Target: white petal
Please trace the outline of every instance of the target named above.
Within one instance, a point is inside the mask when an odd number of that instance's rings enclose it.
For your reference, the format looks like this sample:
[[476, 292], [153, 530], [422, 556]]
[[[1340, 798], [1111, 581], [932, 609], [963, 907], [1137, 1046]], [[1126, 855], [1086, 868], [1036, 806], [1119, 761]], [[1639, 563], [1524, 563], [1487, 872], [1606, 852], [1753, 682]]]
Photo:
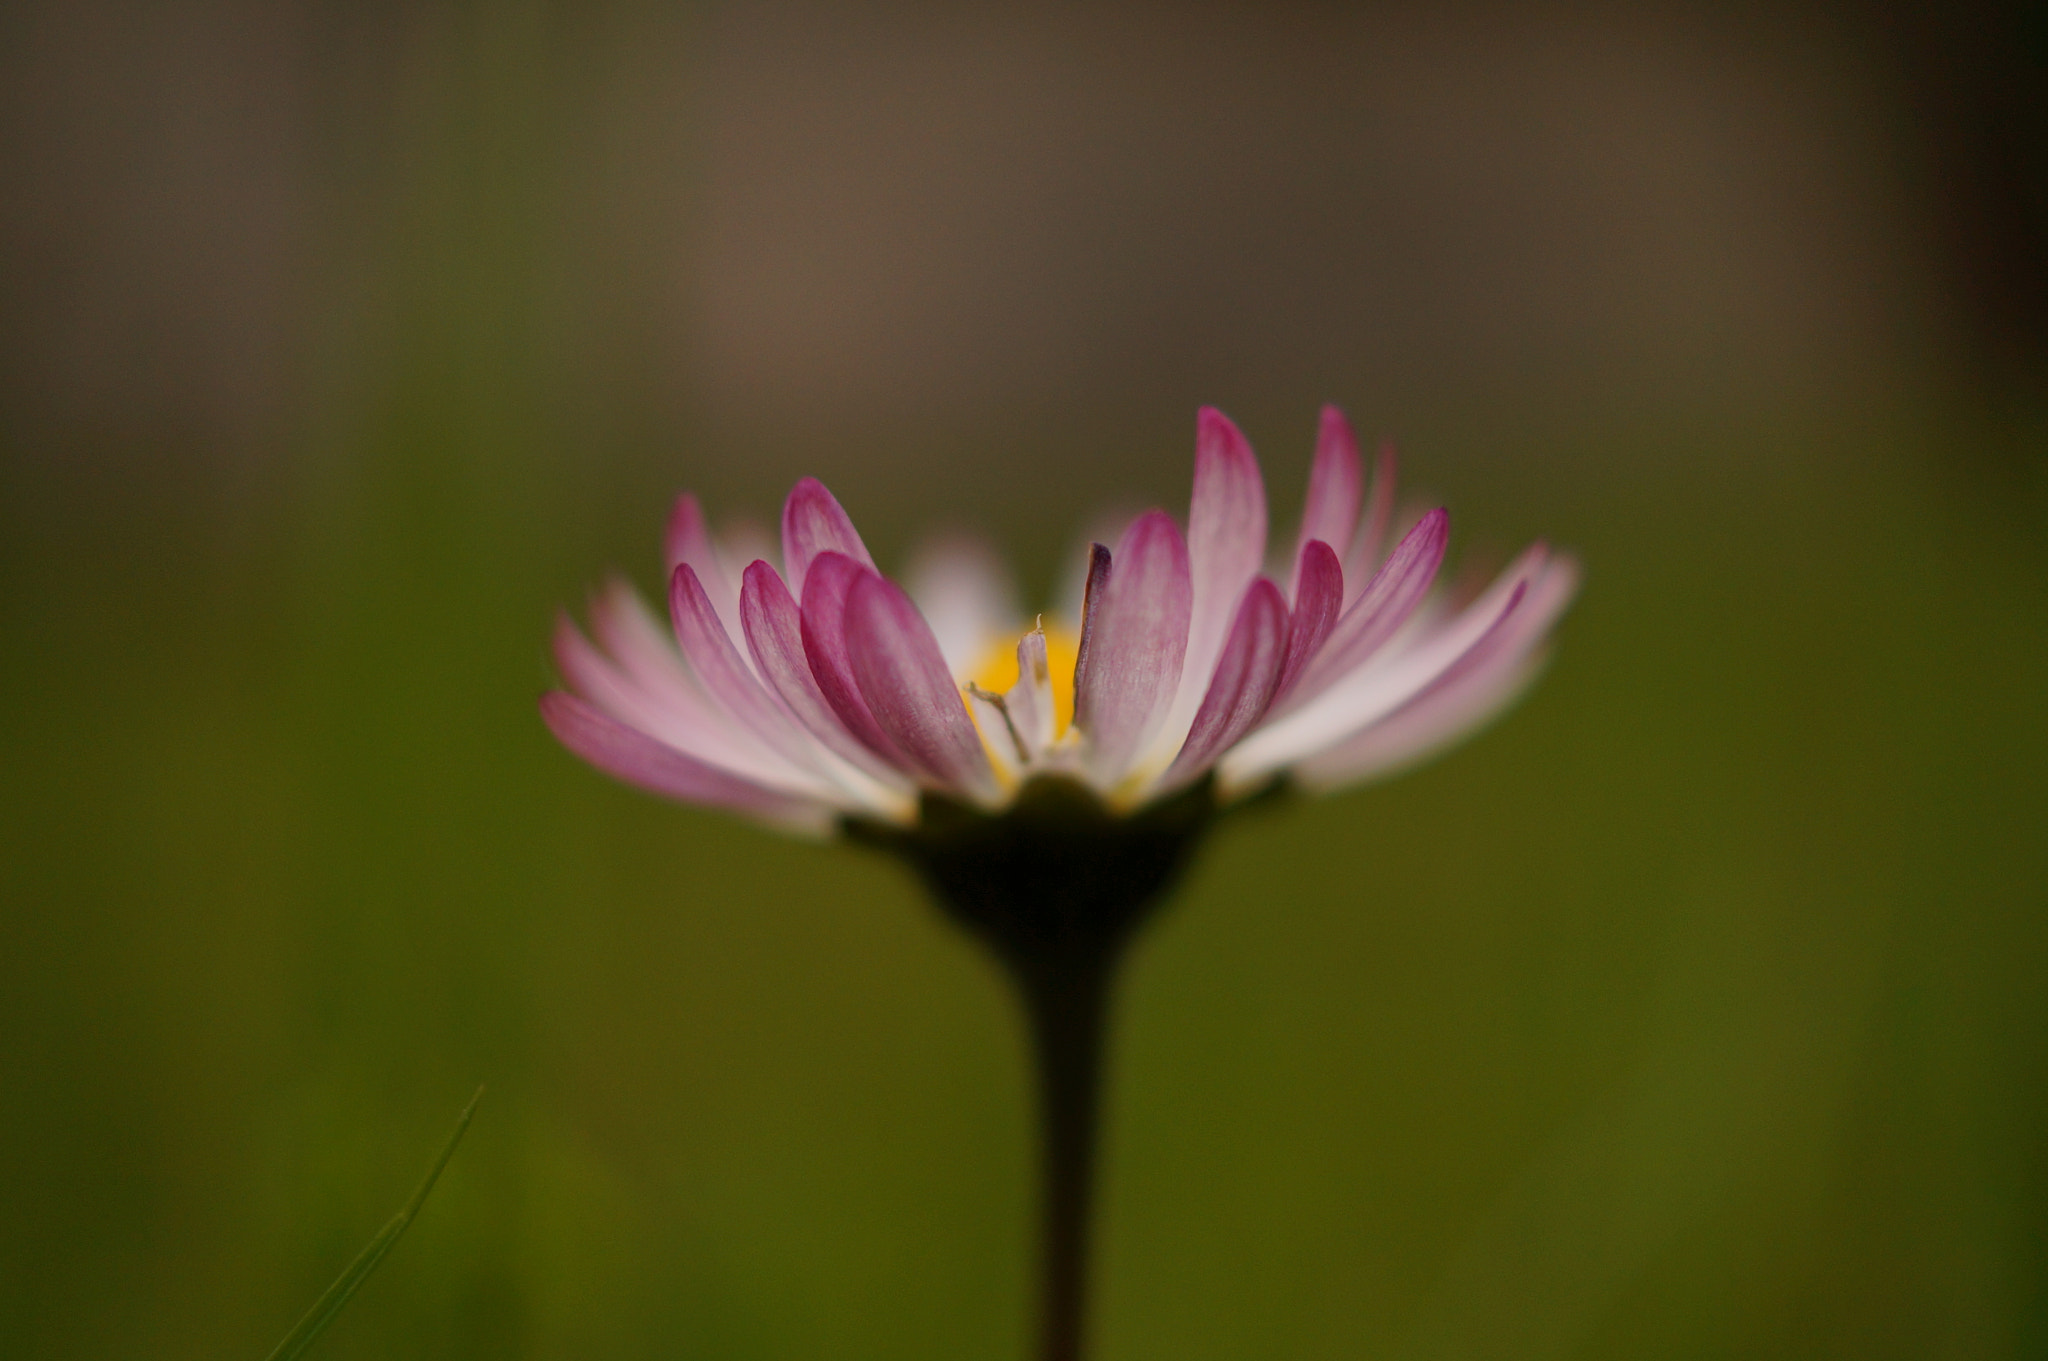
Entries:
[[903, 578], [906, 588], [931, 628], [950, 671], [956, 679], [965, 682], [986, 655], [994, 639], [1014, 636], [1024, 624], [1014, 585], [1002, 560], [984, 541], [965, 537], [949, 537], [928, 543], [915, 554]]
[[1509, 624], [1458, 668], [1395, 713], [1297, 766], [1297, 774], [1308, 787], [1323, 789], [1391, 773], [1420, 761], [1477, 730], [1511, 704], [1543, 668], [1549, 629], [1573, 596], [1577, 582], [1576, 565], [1568, 559], [1556, 559], [1540, 573]]
[[1033, 629], [1020, 640], [1017, 650], [1019, 677], [1005, 697], [1011, 716], [1033, 757], [1042, 757], [1052, 746], [1057, 735], [1056, 701], [1050, 673], [1046, 638], [1043, 630]]
[[818, 793], [817, 781], [765, 746], [708, 697], [630, 587], [618, 582], [593, 606], [592, 625], [609, 657], [564, 619], [555, 637], [555, 658], [570, 689], [619, 720], [679, 750], [766, 787], [811, 797]]
[[1544, 658], [1541, 653], [1516, 657], [1513, 665], [1475, 672], [1464, 682], [1424, 696], [1383, 721], [1370, 725], [1344, 742], [1297, 765], [1294, 771], [1305, 787], [1321, 791], [1390, 775], [1419, 763], [1474, 732], [1505, 710], [1540, 672]]
[[1546, 559], [1539, 550], [1526, 555], [1478, 600], [1437, 629], [1402, 650], [1384, 649], [1308, 704], [1258, 731], [1227, 755], [1223, 764], [1226, 784], [1238, 788], [1254, 784], [1278, 770], [1331, 747], [1411, 701], [1508, 620], [1525, 597]]

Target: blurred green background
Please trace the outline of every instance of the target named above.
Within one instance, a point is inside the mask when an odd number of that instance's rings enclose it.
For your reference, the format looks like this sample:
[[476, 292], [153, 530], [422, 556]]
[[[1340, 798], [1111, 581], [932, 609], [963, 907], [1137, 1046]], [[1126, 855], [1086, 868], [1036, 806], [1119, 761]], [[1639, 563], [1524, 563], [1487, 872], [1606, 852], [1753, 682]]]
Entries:
[[1222, 404], [1261, 447], [1280, 517], [1299, 494], [1318, 401], [1402, 438], [1411, 486], [1450, 505], [1462, 559], [1484, 564], [1544, 534], [1589, 566], [1550, 673], [1521, 709], [1444, 760], [1396, 781], [1227, 823], [1130, 973], [1114, 1057], [1096, 1330], [1102, 1358], [2022, 1357], [2048, 1355], [2048, 555], [2043, 23], [2026, 7], [1029, 7], [95, 4], [9, 5], [0, 24], [0, 1198], [0, 1353], [10, 1357], [260, 1357], [407, 1195], [477, 1082], [490, 1088], [468, 1140], [412, 1233], [320, 1346], [331, 1358], [1016, 1358], [1027, 1334], [1030, 1142], [1020, 1038], [998, 980], [889, 863], [663, 804], [605, 781], [555, 748], [536, 717], [551, 619], [616, 566], [651, 585], [667, 502], [680, 487], [764, 521], [797, 475], [825, 475], [888, 563], [937, 524], [984, 527], [1043, 598], [1094, 511], [1184, 498], [1195, 405]]

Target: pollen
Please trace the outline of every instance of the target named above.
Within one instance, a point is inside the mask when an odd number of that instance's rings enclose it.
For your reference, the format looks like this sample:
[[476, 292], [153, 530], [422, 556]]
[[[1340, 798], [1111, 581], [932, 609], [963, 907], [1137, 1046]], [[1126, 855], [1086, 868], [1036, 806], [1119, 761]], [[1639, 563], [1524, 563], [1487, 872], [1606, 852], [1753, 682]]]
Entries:
[[[1078, 653], [1078, 635], [1060, 627], [1047, 627], [1045, 631], [1047, 661], [1054, 701], [1055, 736], [1064, 735], [1071, 722], [1074, 708], [1074, 679]], [[969, 675], [970, 683], [992, 694], [1005, 694], [1019, 679], [1017, 656], [1018, 640], [1014, 637], [1005, 637], [991, 642]]]

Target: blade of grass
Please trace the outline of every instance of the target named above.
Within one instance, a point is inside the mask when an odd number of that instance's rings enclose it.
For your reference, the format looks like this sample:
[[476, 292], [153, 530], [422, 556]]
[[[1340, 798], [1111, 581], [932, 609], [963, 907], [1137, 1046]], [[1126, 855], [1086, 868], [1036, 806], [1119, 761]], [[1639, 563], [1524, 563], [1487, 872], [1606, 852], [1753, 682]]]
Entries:
[[276, 1348], [266, 1361], [295, 1361], [326, 1328], [393, 1247], [418, 1213], [465, 1133], [483, 1093], [481, 1086], [461, 1114], [455, 1129], [426, 1176], [403, 1208], [389, 1221]]

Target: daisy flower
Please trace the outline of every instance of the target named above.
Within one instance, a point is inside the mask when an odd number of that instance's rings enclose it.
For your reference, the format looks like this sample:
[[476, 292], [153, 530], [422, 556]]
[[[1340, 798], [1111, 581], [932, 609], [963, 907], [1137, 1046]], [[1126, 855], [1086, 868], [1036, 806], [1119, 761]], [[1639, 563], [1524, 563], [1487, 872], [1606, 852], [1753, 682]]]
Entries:
[[1342, 413], [1324, 408], [1299, 529], [1282, 552], [1271, 551], [1264, 483], [1249, 442], [1221, 412], [1201, 411], [1187, 521], [1153, 509], [1130, 521], [1112, 547], [1091, 545], [1072, 605], [1029, 616], [1019, 609], [997, 558], [979, 545], [956, 543], [927, 552], [901, 584], [882, 574], [842, 506], [815, 478], [798, 482], [782, 509], [779, 550], [736, 533], [715, 538], [694, 495], [682, 496], [667, 527], [668, 627], [621, 581], [595, 598], [588, 636], [565, 616], [554, 640], [565, 688], [542, 698], [542, 716], [563, 745], [604, 772], [657, 793], [814, 834], [853, 824], [913, 829], [937, 799], [998, 816], [1049, 783], [1088, 792], [1111, 818], [1133, 818], [1199, 785], [1221, 806], [1286, 778], [1323, 789], [1394, 771], [1473, 730], [1511, 701], [1540, 667], [1550, 629], [1574, 593], [1576, 565], [1539, 542], [1464, 601], [1437, 586], [1448, 540], [1448, 513], [1432, 509], [1391, 542], [1395, 460], [1382, 450], [1369, 494], [1356, 440]]
[[901, 585], [882, 574], [841, 505], [813, 478], [798, 483], [783, 506], [779, 552], [738, 532], [714, 538], [694, 496], [680, 499], [668, 530], [669, 627], [617, 581], [595, 600], [588, 637], [565, 617], [554, 640], [566, 688], [542, 697], [542, 714], [562, 744], [601, 770], [660, 794], [820, 835], [834, 828], [903, 856], [954, 920], [986, 944], [1009, 972], [1027, 1016], [1038, 1075], [1042, 1146], [1040, 1361], [1076, 1361], [1083, 1353], [1089, 1210], [1106, 1017], [1119, 964], [1140, 923], [1177, 878], [1219, 808], [1285, 781], [1320, 789], [1390, 772], [1471, 731], [1506, 705], [1532, 677], [1578, 577], [1572, 561], [1535, 544], [1469, 599], [1438, 587], [1449, 518], [1437, 508], [1393, 539], [1394, 463], [1383, 451], [1368, 495], [1357, 442], [1340, 412], [1324, 409], [1300, 526], [1283, 552], [1270, 554], [1264, 482], [1248, 442], [1220, 412], [1201, 411], [1187, 521], [1149, 510], [1085, 555], [1071, 606], [1026, 617], [986, 548], [958, 542], [929, 551]]

